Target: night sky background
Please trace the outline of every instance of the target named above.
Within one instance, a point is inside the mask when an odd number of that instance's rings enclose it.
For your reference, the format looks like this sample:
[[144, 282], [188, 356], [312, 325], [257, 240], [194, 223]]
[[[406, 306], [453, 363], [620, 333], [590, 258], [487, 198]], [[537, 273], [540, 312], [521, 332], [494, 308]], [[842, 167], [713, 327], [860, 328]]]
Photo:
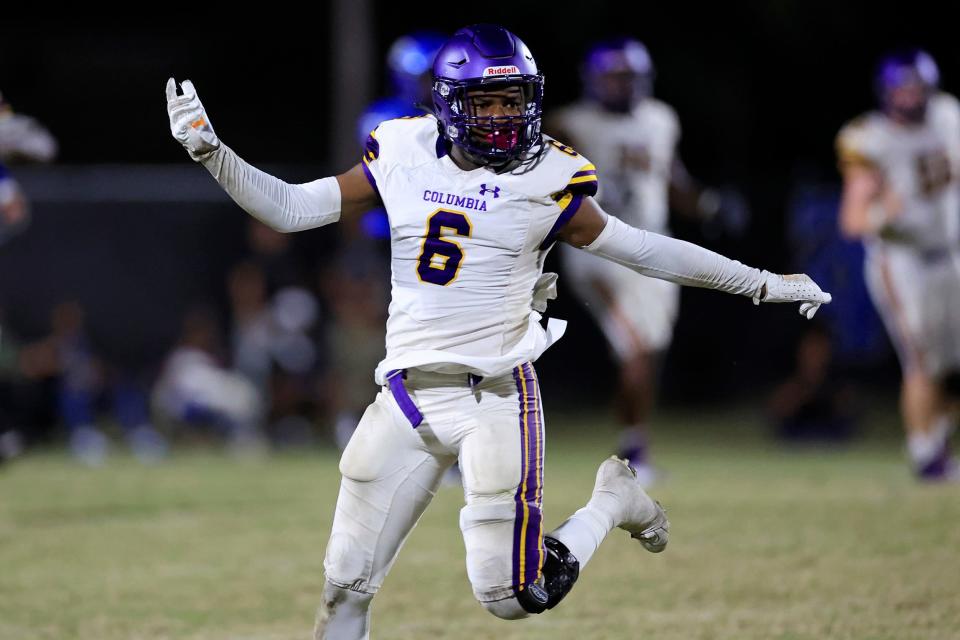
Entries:
[[[546, 109], [574, 100], [579, 92], [578, 64], [591, 40], [616, 35], [636, 36], [649, 46], [657, 71], [655, 95], [676, 108], [684, 131], [679, 150], [692, 174], [709, 185], [735, 185], [749, 201], [754, 216], [745, 238], [704, 237], [696, 224], [675, 223], [676, 234], [760, 267], [789, 272], [792, 266], [785, 221], [789, 197], [800, 183], [837, 187], [833, 139], [843, 122], [873, 107], [872, 70], [879, 55], [893, 48], [918, 44], [938, 60], [944, 90], [960, 92], [960, 47], [957, 43], [958, 22], [946, 3], [885, 3], [799, 1], [720, 3], [626, 3], [596, 0], [584, 3], [415, 3], [372, 2], [373, 61], [380, 62], [395, 37], [414, 30], [452, 31], [472, 22], [501, 22], [525, 40], [546, 76]], [[184, 164], [190, 161], [169, 135], [162, 89], [168, 76], [193, 79], [220, 137], [255, 165], [297, 168], [317, 177], [348, 168], [331, 164], [333, 32], [352, 27], [330, 23], [331, 8], [315, 2], [309, 15], [277, 6], [253, 12], [97, 20], [88, 17], [76, 22], [10, 18], [0, 23], [0, 89], [15, 108], [44, 122], [61, 141], [60, 165]], [[243, 214], [225, 201], [192, 227], [182, 211], [172, 215], [191, 238], [157, 237], [164, 226], [164, 211], [98, 211], [101, 226], [113, 228], [127, 247], [112, 258], [130, 266], [126, 286], [103, 275], [112, 269], [98, 242], [117, 244], [117, 235], [82, 234], [90, 225], [65, 211], [36, 208], [32, 248], [0, 247], [0, 302], [24, 333], [41, 332], [36, 320], [57, 296], [95, 297], [93, 318], [103, 342], [111, 343], [111, 299], [121, 305], [125, 294], [140, 290], [147, 324], [164, 316], [152, 308], [174, 309], [219, 281], [216, 265], [229, 263], [242, 237]], [[756, 308], [744, 299], [685, 289], [677, 337], [666, 368], [667, 402], [707, 401], [763, 388], [789, 368], [796, 338], [805, 326], [794, 308]], [[572, 320], [569, 335], [542, 358], [546, 390], [574, 387], [601, 398], [614, 378], [600, 333], [563, 288], [552, 314]], [[93, 269], [89, 277], [57, 278], [56, 267], [32, 267], [39, 250], [55, 266], [63, 254]], [[135, 277], [138, 263], [153, 273], [167, 260], [168, 285], [144, 294]], [[303, 233], [296, 241], [321, 253], [328, 240], [322, 230]], [[212, 273], [191, 279], [191, 265], [199, 256], [213, 259]], [[147, 362], [168, 346], [158, 338], [152, 348], [130, 349]], [[887, 356], [881, 369], [896, 379], [895, 361]], [[143, 329], [143, 336], [172, 336], [169, 330]], [[382, 67], [371, 86], [386, 89]], [[32, 272], [51, 272], [34, 284]], [[108, 221], [122, 218], [121, 232]]]

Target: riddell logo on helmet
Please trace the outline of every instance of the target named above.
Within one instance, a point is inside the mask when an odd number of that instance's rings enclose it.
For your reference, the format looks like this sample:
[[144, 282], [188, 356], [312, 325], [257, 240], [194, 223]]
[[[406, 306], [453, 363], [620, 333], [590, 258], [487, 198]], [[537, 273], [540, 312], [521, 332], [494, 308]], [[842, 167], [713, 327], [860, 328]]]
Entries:
[[483, 77], [519, 74], [521, 70], [516, 66], [502, 66], [498, 67], [486, 67], [483, 72]]

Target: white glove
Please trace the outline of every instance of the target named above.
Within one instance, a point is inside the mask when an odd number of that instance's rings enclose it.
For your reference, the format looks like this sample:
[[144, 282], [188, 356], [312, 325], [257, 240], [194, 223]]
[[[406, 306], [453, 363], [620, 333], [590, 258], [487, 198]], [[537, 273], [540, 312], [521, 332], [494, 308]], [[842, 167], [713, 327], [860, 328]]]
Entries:
[[763, 297], [757, 296], [753, 297], [754, 304], [759, 305], [761, 301], [773, 303], [794, 302], [801, 301], [800, 314], [811, 320], [821, 304], [831, 303], [832, 297], [828, 292], [823, 292], [820, 288], [809, 276], [802, 274], [779, 275], [764, 271], [765, 280], [763, 288]]
[[175, 79], [171, 77], [167, 82], [166, 89], [167, 107], [172, 135], [184, 146], [193, 160], [200, 161], [220, 147], [220, 142], [213, 129], [210, 121], [191, 81], [185, 79], [181, 84], [183, 96], [178, 96]]

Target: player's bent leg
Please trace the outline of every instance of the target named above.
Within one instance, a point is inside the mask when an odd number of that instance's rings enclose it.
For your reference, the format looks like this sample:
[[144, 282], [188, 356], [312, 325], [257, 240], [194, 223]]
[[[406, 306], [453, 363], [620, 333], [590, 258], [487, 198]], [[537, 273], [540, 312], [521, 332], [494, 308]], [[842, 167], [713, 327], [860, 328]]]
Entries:
[[514, 556], [506, 556], [496, 541], [506, 538], [504, 529], [513, 530], [514, 519], [507, 509], [466, 507], [461, 513], [461, 524], [468, 553], [468, 573], [476, 598], [487, 611], [499, 618], [510, 620], [525, 618], [532, 614], [538, 614], [557, 605], [572, 588], [579, 575], [579, 562], [558, 539], [543, 537], [541, 573], [534, 581], [516, 585], [510, 574]]
[[548, 599], [541, 570], [547, 554], [543, 539], [542, 510], [542, 481], [544, 440], [543, 423], [535, 374], [531, 365], [525, 364], [494, 388], [487, 388], [477, 409], [477, 424], [462, 441], [460, 455], [467, 504], [461, 511], [460, 522], [467, 554], [467, 571], [476, 598], [492, 614], [505, 619], [516, 619], [545, 610]]
[[632, 470], [624, 460], [612, 457], [603, 462], [598, 470], [593, 494], [589, 502], [548, 535], [562, 543], [578, 561], [581, 570], [586, 566], [608, 533], [616, 527], [626, 530], [650, 552], [659, 553], [666, 547], [669, 537], [669, 523], [661, 506], [649, 497], [636, 481]]
[[[340, 467], [342, 478], [331, 534], [327, 547], [324, 564], [327, 583], [321, 615], [325, 628], [339, 628], [341, 615], [346, 619], [341, 623], [349, 627], [357, 621], [363, 601], [372, 599], [392, 566], [402, 545], [436, 492], [442, 474], [453, 459], [441, 458], [426, 450], [419, 434], [397, 416], [388, 396], [381, 393], [375, 402], [369, 406], [341, 458]], [[345, 601], [346, 606], [329, 606]], [[364, 637], [345, 634], [345, 638]], [[327, 637], [340, 638], [327, 632]]]

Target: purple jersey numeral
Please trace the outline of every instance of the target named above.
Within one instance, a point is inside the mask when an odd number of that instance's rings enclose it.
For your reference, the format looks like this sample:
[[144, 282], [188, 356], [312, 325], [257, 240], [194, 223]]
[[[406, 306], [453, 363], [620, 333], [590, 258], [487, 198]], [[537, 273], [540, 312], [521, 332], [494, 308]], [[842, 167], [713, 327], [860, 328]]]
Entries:
[[418, 259], [417, 273], [421, 281], [438, 285], [445, 286], [455, 280], [464, 257], [461, 246], [455, 241], [442, 238], [443, 230], [450, 229], [458, 236], [471, 237], [471, 225], [468, 219], [463, 213], [440, 209], [433, 213], [428, 219], [427, 234], [423, 241], [421, 253]]

